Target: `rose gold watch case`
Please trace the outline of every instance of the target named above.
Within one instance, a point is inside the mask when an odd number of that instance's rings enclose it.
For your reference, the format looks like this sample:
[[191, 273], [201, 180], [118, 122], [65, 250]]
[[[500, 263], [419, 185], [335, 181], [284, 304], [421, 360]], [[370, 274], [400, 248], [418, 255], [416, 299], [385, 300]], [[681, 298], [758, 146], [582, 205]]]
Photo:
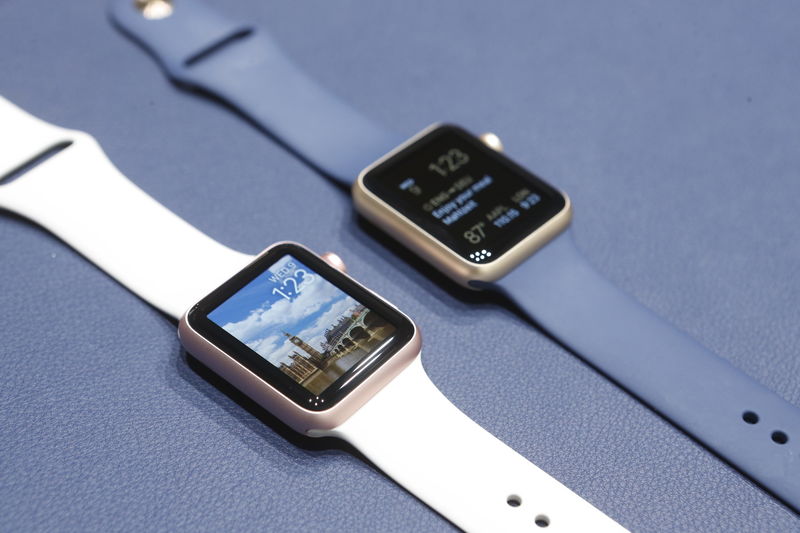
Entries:
[[[338, 427], [413, 361], [421, 352], [421, 337], [415, 323], [409, 318], [414, 327], [412, 338], [383, 364], [375, 370], [344, 398], [339, 401], [332, 407], [323, 411], [311, 411], [300, 406], [199, 333], [188, 323], [188, 310], [180, 319], [178, 327], [178, 335], [183, 345], [188, 352], [272, 414], [297, 431], [306, 434], [313, 430], [328, 430]], [[368, 291], [396, 310], [397, 308], [374, 292], [355, 282], [361, 287]], [[274, 247], [289, 241], [283, 241], [271, 245], [258, 256], [255, 261]], [[309, 249], [296, 243], [291, 243], [304, 248]], [[405, 318], [409, 317], [398, 310]]]
[[359, 175], [352, 188], [352, 194], [355, 208], [359, 213], [456, 282], [471, 289], [476, 289], [470, 282], [493, 282], [503, 277], [568, 227], [572, 214], [571, 200], [563, 191], [559, 191], [564, 198], [565, 204], [562, 210], [503, 254], [491, 262], [478, 264], [466, 260], [451, 250], [434, 237], [372, 192], [364, 184], [364, 177], [374, 168], [434, 130], [440, 127], [442, 123], [436, 123], [421, 131], [364, 169]]

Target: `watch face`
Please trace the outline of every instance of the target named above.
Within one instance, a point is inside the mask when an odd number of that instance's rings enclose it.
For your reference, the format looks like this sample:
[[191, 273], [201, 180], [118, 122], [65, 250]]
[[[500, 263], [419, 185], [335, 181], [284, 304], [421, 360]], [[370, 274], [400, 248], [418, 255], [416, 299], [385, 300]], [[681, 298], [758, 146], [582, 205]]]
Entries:
[[191, 326], [207, 339], [303, 408], [320, 411], [332, 407], [411, 339], [414, 329], [412, 322], [391, 306], [330, 266], [308, 250], [293, 244], [281, 244], [272, 249], [193, 308], [188, 317]]
[[367, 172], [363, 178], [363, 184], [370, 191], [458, 255], [470, 262], [480, 264], [491, 263], [564, 209], [566, 201], [561, 193], [505, 156], [488, 147], [478, 139], [461, 128], [445, 125], [436, 128]]

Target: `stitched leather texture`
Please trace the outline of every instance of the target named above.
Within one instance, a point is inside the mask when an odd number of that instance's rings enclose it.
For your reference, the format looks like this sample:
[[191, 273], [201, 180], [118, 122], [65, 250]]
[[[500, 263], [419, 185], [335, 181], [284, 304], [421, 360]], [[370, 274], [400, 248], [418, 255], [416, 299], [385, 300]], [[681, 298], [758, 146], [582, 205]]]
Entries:
[[[455, 121], [475, 132], [496, 131], [511, 156], [571, 195], [575, 209], [574, 232], [579, 246], [598, 270], [650, 308], [794, 404], [800, 406], [800, 241], [797, 237], [800, 182], [797, 4], [792, 2], [708, 4], [651, 2], [646, 4], [436, 2], [270, 2], [217, 0], [214, 5], [270, 31], [289, 56], [328, 87], [368, 115], [408, 135], [435, 121]], [[290, 239], [342, 256], [353, 275], [416, 319], [424, 336], [423, 364], [436, 385], [466, 414], [633, 532], [800, 531], [800, 517], [530, 324], [500, 297], [460, 289], [353, 214], [349, 197], [226, 106], [170, 83], [149, 56], [109, 24], [102, 1], [40, 3], [0, 0], [0, 94], [48, 122], [90, 132], [125, 176], [214, 239], [252, 254], [276, 240]], [[5, 211], [0, 214], [0, 529], [12, 531], [164, 530], [177, 531], [451, 531], [453, 527], [337, 440], [299, 437], [181, 351], [173, 322], [135, 297], [47, 232]]]

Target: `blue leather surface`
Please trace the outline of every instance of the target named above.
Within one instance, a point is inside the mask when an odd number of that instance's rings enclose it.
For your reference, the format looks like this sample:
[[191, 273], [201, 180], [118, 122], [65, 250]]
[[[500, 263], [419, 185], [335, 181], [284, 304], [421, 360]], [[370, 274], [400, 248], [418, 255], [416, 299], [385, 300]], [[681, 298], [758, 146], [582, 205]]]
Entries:
[[[794, 404], [800, 406], [800, 242], [797, 238], [800, 155], [797, 6], [790, 1], [765, 4], [727, 3], [722, 7], [692, 3], [604, 6], [589, 2], [550, 4], [508, 3], [500, 10], [479, 2], [339, 2], [269, 3], [234, 0], [224, 3], [233, 15], [265, 27], [299, 64], [371, 117], [406, 132], [441, 118], [500, 133], [510, 155], [569, 192], [577, 209], [574, 230], [580, 248], [599, 271], [649, 307]], [[334, 249], [347, 260], [352, 273], [414, 317], [425, 334], [424, 364], [435, 383], [467, 414], [632, 531], [800, 531], [798, 516], [552, 341], [497, 299], [459, 290], [353, 216], [347, 196], [229, 110], [171, 86], [145, 55], [107, 23], [104, 1], [40, 4], [0, 0], [0, 94], [48, 121], [92, 132], [121, 171], [170, 208], [217, 239], [251, 253], [277, 237], [299, 240], [318, 250]], [[174, 334], [174, 325], [45, 232], [5, 212], [0, 217], [0, 458], [0, 516], [6, 530], [235, 530], [318, 531], [449, 531], [451, 526], [337, 442], [300, 439], [193, 362], [188, 364]]]

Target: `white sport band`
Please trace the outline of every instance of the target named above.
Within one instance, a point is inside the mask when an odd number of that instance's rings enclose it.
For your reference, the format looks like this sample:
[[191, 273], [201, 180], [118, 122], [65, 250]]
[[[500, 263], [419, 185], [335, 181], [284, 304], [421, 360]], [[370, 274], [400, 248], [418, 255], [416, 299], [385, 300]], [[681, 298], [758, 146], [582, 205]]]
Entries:
[[627, 531], [610, 518], [485, 430], [456, 408], [435, 386], [426, 374], [418, 356], [413, 363], [338, 428], [319, 434], [339, 437], [351, 443], [390, 477], [466, 531], [493, 533], [503, 532], [602, 533]]
[[[84, 132], [57, 127], [36, 118], [0, 97], [0, 206], [36, 222], [59, 237], [141, 298], [176, 319], [201, 298], [252, 261], [252, 256], [235, 251], [213, 240], [165, 208], [122, 175], [107, 158], [94, 138]], [[2, 178], [40, 159], [42, 155], [67, 144], [66, 148], [27, 171], [22, 178], [5, 183]]]
[[[47, 228], [141, 298], [175, 318], [250, 262], [254, 258], [223, 246], [186, 223], [126, 179], [108, 160], [95, 140], [86, 133], [56, 127], [31, 116], [0, 96], [0, 205]], [[349, 441], [392, 478], [459, 527], [474, 532], [621, 532], [625, 529], [477, 425], [450, 403], [430, 381], [418, 359], [337, 429], [316, 435], [334, 435]], [[68, 143], [72, 144], [9, 182], [8, 177]]]

